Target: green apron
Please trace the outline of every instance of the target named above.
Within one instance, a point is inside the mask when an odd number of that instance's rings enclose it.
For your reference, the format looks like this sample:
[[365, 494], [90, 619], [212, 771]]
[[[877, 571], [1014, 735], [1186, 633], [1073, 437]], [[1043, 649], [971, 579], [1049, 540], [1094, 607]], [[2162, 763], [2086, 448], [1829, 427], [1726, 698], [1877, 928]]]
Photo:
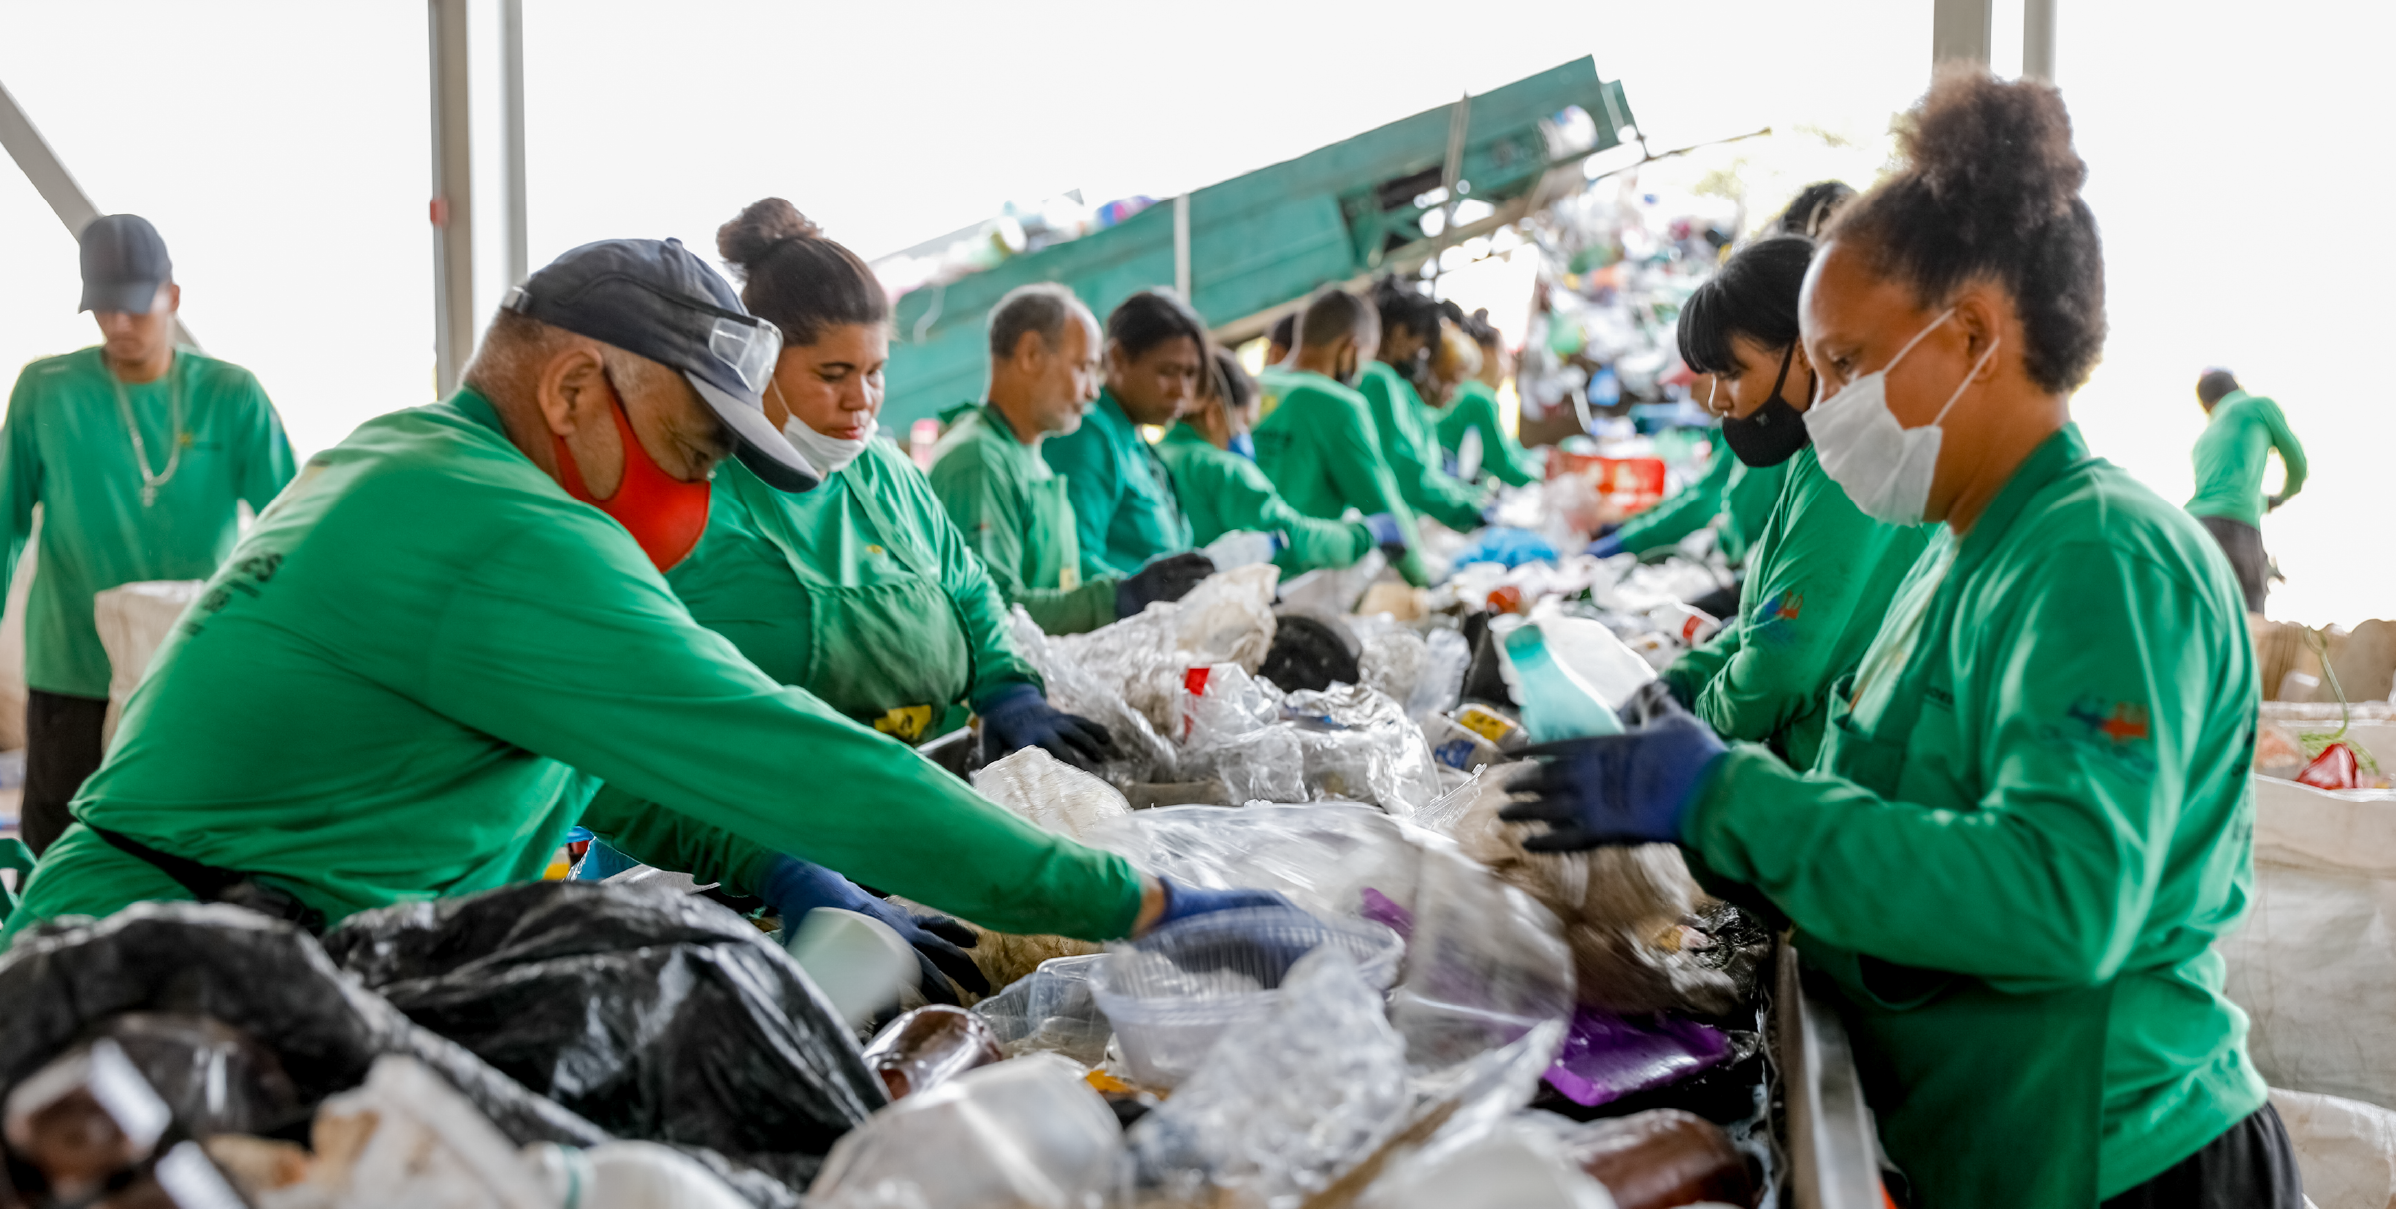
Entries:
[[[1832, 945], [1800, 929], [1793, 940], [1808, 964], [1828, 976], [1842, 993], [1844, 1022], [1854, 1040], [1857, 1065], [1888, 1153], [1914, 1187], [1913, 1209], [2024, 1209], [2097, 1205], [2105, 1048], [2113, 984], [2049, 993], [2011, 994], [1965, 975], [1900, 965]], [[1845, 778], [1882, 797], [1896, 801], [1913, 729], [1928, 694], [1954, 692], [1943, 658], [1955, 620], [1959, 587], [1992, 545], [1959, 554], [1928, 602], [1876, 732], [1867, 734], [1852, 715], [1856, 677], [1850, 673], [1832, 689], [1832, 719], [1815, 769]]]
[[832, 707], [902, 741], [917, 743], [963, 723], [964, 710], [956, 704], [973, 682], [974, 656], [962, 616], [939, 578], [934, 561], [915, 533], [896, 524], [884, 503], [872, 491], [848, 484], [879, 546], [867, 548], [897, 560], [909, 576], [874, 584], [846, 586], [800, 555], [790, 531], [788, 513], [769, 487], [745, 475], [735, 479], [761, 534], [782, 553], [808, 600], [808, 651], [802, 687]]

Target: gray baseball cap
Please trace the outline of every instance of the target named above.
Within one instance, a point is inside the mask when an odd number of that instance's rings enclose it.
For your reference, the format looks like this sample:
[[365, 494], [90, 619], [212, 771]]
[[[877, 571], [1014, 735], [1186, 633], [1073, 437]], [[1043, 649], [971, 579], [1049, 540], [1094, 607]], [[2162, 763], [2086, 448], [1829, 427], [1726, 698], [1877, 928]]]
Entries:
[[680, 371], [709, 408], [734, 431], [739, 459], [766, 484], [788, 493], [806, 492], [819, 484], [822, 476], [765, 416], [761, 394], [773, 372], [781, 344], [780, 329], [749, 314], [727, 282], [676, 240], [615, 239], [591, 243], [569, 250], [508, 294], [502, 305], [539, 321], [607, 343]]
[[172, 279], [172, 267], [164, 241], [150, 222], [135, 214], [115, 214], [97, 217], [80, 233], [80, 263], [83, 286], [79, 310], [147, 314], [153, 309], [159, 287]]

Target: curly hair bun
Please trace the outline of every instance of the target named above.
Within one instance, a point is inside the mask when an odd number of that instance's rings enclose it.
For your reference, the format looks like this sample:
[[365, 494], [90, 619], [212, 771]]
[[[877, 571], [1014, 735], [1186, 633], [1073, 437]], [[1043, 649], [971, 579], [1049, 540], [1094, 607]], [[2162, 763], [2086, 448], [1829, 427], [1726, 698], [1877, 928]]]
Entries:
[[735, 218], [719, 227], [716, 238], [719, 255], [728, 263], [739, 267], [745, 272], [752, 269], [776, 246], [789, 238], [814, 239], [823, 237], [820, 228], [804, 216], [790, 201], [777, 197], [769, 197], [750, 204]]
[[1900, 141], [1908, 172], [1919, 179], [1933, 199], [1983, 236], [2024, 235], [2068, 214], [2086, 179], [2086, 165], [2073, 147], [2071, 123], [2061, 95], [2053, 86], [2033, 81], [2003, 82], [1980, 70], [1952, 67], [1942, 71]]

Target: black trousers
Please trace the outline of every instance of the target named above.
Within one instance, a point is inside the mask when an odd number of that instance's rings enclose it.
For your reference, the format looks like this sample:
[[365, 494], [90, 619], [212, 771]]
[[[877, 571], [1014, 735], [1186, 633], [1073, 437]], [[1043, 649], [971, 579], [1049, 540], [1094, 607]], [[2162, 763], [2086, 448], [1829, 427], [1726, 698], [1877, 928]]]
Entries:
[[28, 696], [26, 721], [27, 747], [20, 836], [37, 858], [73, 822], [68, 812], [69, 803], [103, 759], [102, 732], [108, 700], [30, 690]]
[[2186, 1159], [2147, 1182], [2103, 1202], [2103, 1209], [2302, 1209], [2306, 1204], [2293, 1146], [2275, 1109], [2268, 1103]]
[[2259, 528], [2240, 521], [2220, 517], [2198, 516], [2198, 521], [2213, 537], [2223, 550], [2235, 574], [2249, 613], [2264, 613], [2269, 565], [2267, 554], [2261, 541]]

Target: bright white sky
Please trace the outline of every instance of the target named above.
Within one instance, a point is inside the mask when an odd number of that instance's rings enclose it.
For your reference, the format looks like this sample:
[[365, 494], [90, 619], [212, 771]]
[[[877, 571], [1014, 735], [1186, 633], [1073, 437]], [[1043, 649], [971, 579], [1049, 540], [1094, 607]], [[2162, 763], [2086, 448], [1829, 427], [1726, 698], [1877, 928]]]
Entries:
[[[1705, 6], [1592, 0], [1350, 4], [1225, 1], [1185, 7], [1088, 8], [1095, 22], [1068, 26], [1060, 10], [951, 3], [831, 5], [742, 0], [527, 0], [531, 261], [595, 237], [672, 235], [707, 251], [715, 225], [757, 196], [783, 194], [864, 255], [884, 253], [989, 216], [1005, 202], [1080, 188], [1091, 201], [1138, 193], [1169, 197], [1593, 52], [1602, 76], [1620, 79], [1657, 150], [1772, 126], [1784, 134], [1714, 154], [1744, 160], [1759, 196], [1826, 157], [1810, 125], [1866, 141], [1839, 161], [1867, 171], [1884, 124], [1926, 85], [1931, 0], [1730, 0]], [[2095, 446], [2175, 501], [2190, 492], [2187, 450], [2202, 427], [2191, 384], [2202, 366], [2223, 363], [2281, 402], [2314, 461], [2312, 485], [2264, 528], [2289, 581], [2272, 597], [2273, 615], [2317, 624], [2396, 615], [2388, 520], [2396, 425], [2389, 406], [2321, 368], [2386, 338], [2391, 251], [2373, 221], [2391, 173], [2373, 125], [2396, 7], [2303, 0], [2269, 6], [2201, 0], [2166, 6], [2063, 0], [2058, 72], [2093, 174], [2088, 195], [2107, 237], [2112, 333], [2104, 366], [2075, 406]], [[428, 83], [424, 5], [303, 0], [0, 0], [0, 76], [104, 211], [138, 211], [156, 221], [175, 255], [189, 325], [208, 348], [259, 373], [303, 454], [335, 442], [361, 419], [431, 397]], [[75, 244], [20, 175], [0, 163], [0, 369], [94, 342], [90, 319], [75, 314]], [[493, 179], [495, 72], [485, 58], [474, 68], [482, 180]], [[484, 194], [478, 309], [488, 312], [500, 290], [496, 216]], [[2018, 65], [2019, 0], [1998, 0], [1997, 69]], [[492, 0], [475, 0], [479, 36], [494, 30]]]

